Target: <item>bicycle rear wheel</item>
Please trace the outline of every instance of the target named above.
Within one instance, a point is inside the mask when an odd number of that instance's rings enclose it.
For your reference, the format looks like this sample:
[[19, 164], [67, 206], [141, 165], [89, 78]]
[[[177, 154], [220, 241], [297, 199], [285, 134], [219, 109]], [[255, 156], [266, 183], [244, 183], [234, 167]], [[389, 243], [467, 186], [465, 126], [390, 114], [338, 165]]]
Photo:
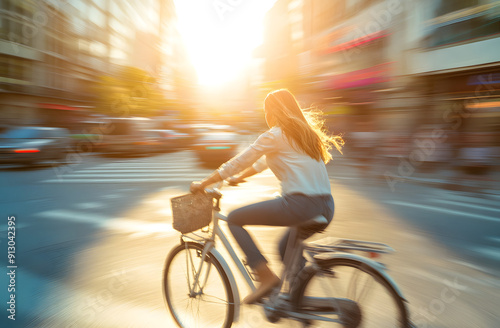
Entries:
[[[226, 328], [231, 327], [234, 317], [234, 302], [232, 290], [226, 274], [217, 259], [210, 253], [206, 254], [204, 261], [202, 259], [203, 245], [195, 243], [184, 243], [173, 249], [167, 258], [164, 269], [163, 286], [164, 296], [173, 317], [179, 327], [187, 328], [208, 327]], [[194, 283], [196, 275], [199, 275], [198, 283]]]
[[340, 323], [314, 321], [316, 327], [372, 328], [409, 328], [409, 321], [404, 301], [386, 279], [370, 266], [354, 260], [336, 259], [326, 265], [322, 265], [323, 269], [318, 271], [310, 267], [305, 268], [298, 276], [300, 282], [292, 293], [296, 301], [295, 308], [298, 312], [318, 315], [325, 318], [336, 319]]

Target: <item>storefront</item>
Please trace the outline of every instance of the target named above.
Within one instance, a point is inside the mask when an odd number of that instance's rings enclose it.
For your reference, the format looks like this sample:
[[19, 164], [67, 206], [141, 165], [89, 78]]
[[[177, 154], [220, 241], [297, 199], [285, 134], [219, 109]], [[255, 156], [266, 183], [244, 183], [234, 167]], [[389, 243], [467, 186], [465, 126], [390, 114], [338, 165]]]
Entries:
[[428, 85], [432, 90], [429, 95], [429, 105], [430, 111], [423, 111], [421, 120], [429, 125], [442, 126], [449, 136], [447, 142], [453, 150], [454, 158], [462, 169], [471, 173], [485, 173], [498, 166], [500, 162], [500, 69], [477, 69], [464, 72], [459, 72], [427, 76]]

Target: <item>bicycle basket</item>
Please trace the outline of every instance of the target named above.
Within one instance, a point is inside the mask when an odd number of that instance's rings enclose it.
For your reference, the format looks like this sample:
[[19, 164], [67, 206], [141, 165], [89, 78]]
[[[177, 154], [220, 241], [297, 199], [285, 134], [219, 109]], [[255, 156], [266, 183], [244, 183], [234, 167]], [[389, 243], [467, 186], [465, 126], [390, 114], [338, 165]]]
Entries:
[[172, 198], [171, 200], [173, 219], [173, 228], [184, 234], [200, 229], [210, 224], [212, 218], [213, 198], [203, 193], [198, 193], [194, 194], [188, 194]]

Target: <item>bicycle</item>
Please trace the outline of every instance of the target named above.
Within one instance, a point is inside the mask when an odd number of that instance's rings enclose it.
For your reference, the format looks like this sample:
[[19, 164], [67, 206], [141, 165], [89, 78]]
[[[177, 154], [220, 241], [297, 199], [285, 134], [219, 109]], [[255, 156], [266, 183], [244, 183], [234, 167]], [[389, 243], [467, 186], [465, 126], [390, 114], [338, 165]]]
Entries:
[[[267, 320], [274, 323], [283, 318], [293, 319], [304, 327], [308, 327], [313, 323], [324, 323], [329, 327], [345, 327], [349, 328], [364, 327], [398, 327], [403, 328], [412, 327], [406, 305], [407, 301], [394, 281], [387, 273], [384, 265], [374, 260], [376, 256], [394, 251], [390, 246], [379, 243], [345, 239], [334, 239], [327, 238], [311, 243], [305, 243], [304, 232], [322, 232], [328, 224], [326, 218], [320, 216], [311, 219], [301, 226], [293, 227], [283, 262], [284, 268], [281, 277], [281, 284], [268, 296], [256, 304], [262, 306]], [[169, 310], [178, 326], [186, 328], [207, 327], [230, 327], [239, 320], [240, 300], [237, 284], [229, 266], [215, 246], [216, 237], [221, 241], [249, 287], [255, 291], [254, 275], [239, 258], [219, 225], [219, 221], [227, 221], [226, 217], [220, 213], [220, 201], [222, 194], [216, 189], [207, 189], [206, 194], [213, 203], [211, 224], [203, 230], [204, 235], [197, 233], [181, 234], [180, 245], [172, 249], [166, 260], [163, 275], [163, 294]], [[374, 290], [377, 298], [375, 303], [364, 303], [374, 294], [366, 294]], [[368, 257], [360, 256], [359, 252], [368, 254]], [[301, 265], [304, 257], [307, 265]]]

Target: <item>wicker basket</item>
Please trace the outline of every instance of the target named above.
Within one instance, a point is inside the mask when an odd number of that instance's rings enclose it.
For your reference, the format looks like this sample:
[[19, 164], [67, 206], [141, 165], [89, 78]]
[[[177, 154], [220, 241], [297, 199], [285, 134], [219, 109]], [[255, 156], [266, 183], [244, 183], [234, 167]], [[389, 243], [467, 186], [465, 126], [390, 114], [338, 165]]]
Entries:
[[188, 194], [176, 197], [171, 199], [173, 218], [173, 228], [184, 234], [200, 229], [210, 224], [212, 218], [213, 198], [203, 193], [198, 193], [194, 194]]

